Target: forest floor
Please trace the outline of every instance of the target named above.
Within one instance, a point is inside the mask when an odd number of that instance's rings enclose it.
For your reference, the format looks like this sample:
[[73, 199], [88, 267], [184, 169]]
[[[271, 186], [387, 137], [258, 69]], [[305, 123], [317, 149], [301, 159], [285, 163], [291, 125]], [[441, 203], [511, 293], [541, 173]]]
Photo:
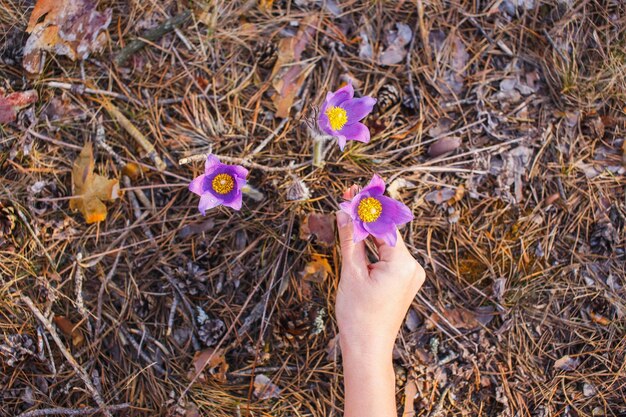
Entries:
[[[427, 279], [399, 334], [394, 354], [399, 412], [419, 416], [626, 416], [626, 54], [626, 5], [619, 0], [387, 1], [177, 1], [0, 0], [0, 409], [1, 416], [80, 415], [137, 416], [341, 416], [343, 392], [334, 306], [340, 264], [333, 223], [344, 188], [365, 183], [377, 172], [387, 183], [389, 193], [412, 208], [416, 219], [401, 230], [410, 249], [426, 270]], [[369, 144], [350, 142], [344, 151], [315, 128], [316, 113], [326, 94], [351, 81], [357, 94], [375, 96], [379, 103], [366, 121], [373, 134]], [[201, 216], [187, 184], [203, 170], [202, 156], [179, 165], [180, 159], [209, 152], [251, 170], [241, 211], [221, 207]], [[93, 143], [94, 163], [78, 156], [86, 143]], [[72, 175], [73, 166], [89, 178], [83, 185]], [[118, 180], [122, 196], [111, 196]]]

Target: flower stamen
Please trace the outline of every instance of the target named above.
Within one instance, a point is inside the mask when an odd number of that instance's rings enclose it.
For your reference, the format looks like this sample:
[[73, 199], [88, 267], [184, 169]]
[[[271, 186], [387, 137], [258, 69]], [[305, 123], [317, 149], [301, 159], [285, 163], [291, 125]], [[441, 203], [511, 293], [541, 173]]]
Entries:
[[215, 192], [222, 195], [226, 194], [230, 192], [234, 189], [234, 179], [230, 174], [222, 173], [215, 176], [212, 181], [212, 187]]
[[342, 129], [348, 121], [347, 114], [346, 110], [340, 107], [333, 106], [328, 108], [325, 113], [328, 117], [330, 126], [334, 131], [338, 131]]
[[360, 202], [357, 210], [358, 216], [362, 221], [366, 223], [370, 223], [376, 221], [380, 216], [382, 212], [382, 206], [381, 202], [377, 199], [372, 197], [367, 197]]

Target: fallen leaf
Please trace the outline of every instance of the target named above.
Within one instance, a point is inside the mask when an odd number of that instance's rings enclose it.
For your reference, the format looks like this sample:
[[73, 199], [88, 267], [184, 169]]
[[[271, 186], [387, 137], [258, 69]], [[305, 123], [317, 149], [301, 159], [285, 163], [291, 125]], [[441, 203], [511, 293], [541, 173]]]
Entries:
[[415, 410], [414, 405], [415, 399], [418, 393], [417, 386], [415, 380], [407, 380], [404, 391], [405, 401], [402, 417], [411, 417], [415, 415]]
[[278, 56], [272, 72], [272, 85], [277, 92], [271, 97], [276, 108], [275, 117], [285, 118], [289, 116], [289, 111], [293, 105], [294, 101], [304, 82], [314, 67], [314, 64], [306, 65], [299, 63], [302, 54], [306, 47], [312, 39], [317, 29], [318, 17], [313, 14], [303, 19], [300, 24], [300, 28], [294, 37], [282, 39], [279, 44]]
[[453, 136], [447, 136], [439, 139], [430, 145], [428, 152], [429, 156], [433, 157], [437, 157], [446, 154], [455, 150], [461, 145], [462, 141], [461, 137]]
[[86, 113], [79, 107], [71, 102], [70, 98], [65, 93], [60, 97], [54, 97], [45, 109], [44, 114], [52, 121], [77, 119], [78, 120], [84, 120], [86, 117]]
[[580, 360], [577, 358], [573, 358], [568, 355], [566, 355], [554, 362], [554, 368], [565, 371], [574, 371], [580, 364]]
[[228, 369], [228, 364], [226, 361], [223, 350], [217, 350], [210, 348], [195, 352], [193, 362], [195, 374], [196, 376], [204, 371], [208, 371], [217, 381], [222, 383], [226, 382], [226, 373]]
[[24, 48], [23, 66], [29, 73], [39, 73], [42, 68], [42, 59], [44, 50], [67, 56], [73, 60], [79, 59], [84, 60], [93, 52], [102, 50], [107, 36], [105, 32], [111, 21], [112, 9], [107, 9], [103, 12], [97, 12], [96, 7], [98, 2], [94, 0], [38, 0], [33, 10], [26, 30], [30, 35]]
[[390, 30], [387, 34], [388, 47], [379, 55], [379, 63], [382, 65], [394, 65], [403, 61], [407, 54], [406, 46], [409, 44], [413, 36], [411, 28], [407, 25], [403, 23], [395, 23], [396, 30]]
[[407, 314], [406, 320], [405, 321], [405, 325], [409, 331], [414, 332], [417, 330], [422, 323], [416, 311], [412, 308], [410, 308]]
[[415, 184], [402, 178], [397, 178], [391, 182], [387, 189], [388, 194], [393, 198], [397, 200], [401, 200], [401, 195], [400, 191], [405, 188], [410, 187], [414, 187]]
[[263, 400], [275, 398], [279, 398], [281, 390], [277, 385], [273, 384], [269, 378], [262, 374], [260, 374], [255, 377], [254, 384], [254, 394], [258, 399]]
[[433, 191], [425, 195], [424, 198], [427, 201], [438, 205], [448, 201], [454, 197], [456, 193], [455, 189], [449, 188], [443, 188], [445, 189], [437, 190]]
[[71, 337], [73, 346], [76, 347], [80, 345], [84, 342], [84, 337], [76, 325], [67, 318], [63, 316], [58, 316], [54, 315], [53, 321], [57, 327], [61, 330], [61, 332], [67, 336]]
[[263, 11], [267, 12], [271, 11], [274, 1], [275, 0], [259, 0], [259, 9]]
[[589, 314], [592, 321], [603, 326], [607, 326], [610, 325], [611, 321], [606, 317], [598, 313], [596, 313], [590, 309]]
[[304, 240], [309, 240], [313, 235], [317, 238], [317, 242], [325, 246], [333, 246], [335, 242], [335, 216], [327, 214], [312, 213], [305, 216], [300, 225], [300, 238]]
[[26, 107], [38, 100], [38, 92], [34, 90], [29, 90], [21, 92], [14, 92], [4, 97], [4, 91], [0, 88], [0, 123], [8, 123], [13, 121], [17, 116], [17, 112], [21, 109]]
[[325, 350], [327, 354], [326, 357], [327, 361], [332, 362], [337, 362], [337, 359], [341, 356], [341, 352], [339, 340], [339, 334], [337, 334], [329, 341], [327, 346]]
[[185, 239], [195, 235], [207, 232], [213, 229], [215, 225], [215, 223], [213, 219], [210, 218], [198, 224], [189, 224], [182, 227], [178, 233], [178, 238]]
[[442, 324], [448, 324], [459, 330], [474, 330], [478, 329], [482, 326], [486, 326], [493, 318], [493, 307], [489, 306], [479, 307], [476, 312], [461, 308], [446, 308], [441, 311], [441, 315], [446, 319], [448, 323], [438, 314], [434, 313], [430, 316], [429, 320], [433, 323]]
[[70, 208], [81, 212], [88, 224], [102, 221], [106, 219], [107, 211], [104, 201], [112, 201], [120, 197], [119, 181], [115, 179], [110, 180], [93, 172], [95, 164], [94, 160], [92, 143], [88, 142], [84, 146], [78, 158], [74, 163], [72, 173], [73, 197], [70, 201]]
[[327, 259], [322, 256], [317, 254], [313, 254], [312, 259], [305, 267], [302, 273], [302, 279], [305, 280], [320, 283], [324, 282], [328, 275], [328, 274], [332, 273], [332, 269]]

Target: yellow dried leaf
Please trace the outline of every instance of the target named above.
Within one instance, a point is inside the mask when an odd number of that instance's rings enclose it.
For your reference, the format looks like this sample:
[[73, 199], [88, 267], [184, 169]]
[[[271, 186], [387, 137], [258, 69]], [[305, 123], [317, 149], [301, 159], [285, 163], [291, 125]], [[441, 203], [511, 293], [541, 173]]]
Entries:
[[316, 282], [320, 283], [324, 281], [328, 275], [333, 271], [327, 259], [317, 254], [313, 254], [312, 259], [305, 267], [301, 277], [305, 280]]
[[93, 145], [88, 141], [84, 146], [79, 156], [75, 161], [72, 172], [73, 194], [75, 198], [70, 200], [70, 208], [74, 210], [79, 210], [83, 215], [88, 224], [102, 221], [106, 219], [107, 211], [104, 201], [112, 201], [116, 199], [120, 196], [119, 181], [115, 179], [108, 179], [93, 172], [95, 164], [93, 154]]

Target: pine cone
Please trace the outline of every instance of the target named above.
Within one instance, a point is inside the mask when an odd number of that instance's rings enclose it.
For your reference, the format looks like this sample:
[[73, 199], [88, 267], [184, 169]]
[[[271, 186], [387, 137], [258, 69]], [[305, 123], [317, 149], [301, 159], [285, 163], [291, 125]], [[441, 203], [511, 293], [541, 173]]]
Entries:
[[590, 239], [590, 244], [592, 252], [598, 254], [610, 254], [619, 240], [617, 231], [611, 222], [607, 220], [608, 221], [601, 221], [594, 224]]
[[133, 307], [136, 314], [142, 319], [146, 319], [153, 311], [156, 304], [156, 300], [154, 296], [150, 294], [140, 293], [138, 297], [134, 301]]
[[23, 51], [27, 35], [25, 31], [17, 27], [13, 27], [6, 35], [0, 47], [0, 62], [12, 66], [16, 66], [21, 64], [23, 55]]
[[0, 202], [0, 247], [10, 240], [8, 239], [12, 234], [16, 224], [16, 217], [15, 213], [14, 208], [6, 203]]
[[219, 319], [207, 319], [199, 326], [198, 333], [198, 337], [207, 347], [211, 347], [216, 345], [224, 334], [226, 330], [226, 327], [223, 321]]
[[304, 309], [299, 311], [289, 310], [279, 316], [277, 322], [273, 328], [273, 334], [282, 346], [292, 346], [297, 347], [303, 341], [309, 338], [312, 327], [312, 321], [307, 309]]
[[[179, 288], [181, 291], [193, 296], [204, 293], [208, 290], [206, 282], [208, 278], [205, 270], [201, 268], [196, 264], [188, 260], [185, 266], [180, 266], [175, 269], [175, 277], [178, 281]], [[178, 263], [183, 264], [184, 260]]]
[[392, 84], [384, 84], [379, 91], [377, 97], [377, 112], [381, 114], [400, 102], [401, 98], [400, 92], [398, 88]]
[[7, 366], [12, 367], [28, 358], [36, 355], [36, 347], [34, 341], [30, 336], [22, 334], [13, 334], [5, 337], [4, 343], [0, 344], [0, 356], [6, 364]]
[[271, 68], [277, 60], [278, 54], [278, 49], [277, 45], [273, 42], [269, 41], [259, 42], [254, 49], [254, 54], [255, 60], [259, 67], [264, 68]]

